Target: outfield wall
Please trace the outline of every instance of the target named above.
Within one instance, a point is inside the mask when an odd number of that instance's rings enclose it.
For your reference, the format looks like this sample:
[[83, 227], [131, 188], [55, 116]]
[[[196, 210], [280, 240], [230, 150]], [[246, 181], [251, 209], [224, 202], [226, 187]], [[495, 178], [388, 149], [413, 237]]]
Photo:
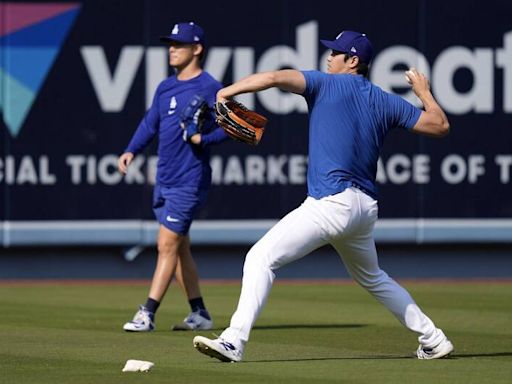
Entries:
[[[377, 51], [369, 78], [383, 88], [416, 102], [403, 77], [403, 69], [415, 65], [429, 76], [434, 94], [448, 114], [453, 130], [448, 137], [438, 140], [396, 131], [390, 134], [380, 158], [377, 179], [380, 190], [380, 221], [376, 230], [377, 241], [421, 243], [465, 242], [512, 243], [511, 169], [512, 165], [512, 2], [501, 0], [478, 1], [400, 0], [365, 4], [320, 1], [262, 0], [251, 5], [254, 18], [240, 18], [234, 1], [178, 3], [160, 0], [125, 2], [89, 0], [78, 2], [9, 1], [0, 3], [0, 243], [5, 247], [24, 245], [144, 245], [154, 243], [156, 228], [150, 207], [155, 170], [155, 145], [139, 156], [125, 179], [116, 170], [116, 157], [122, 152], [149, 103], [156, 85], [169, 74], [166, 47], [159, 44], [158, 36], [169, 33], [174, 22], [194, 20], [206, 29], [208, 46], [204, 67], [225, 85], [250, 73], [287, 67], [324, 70], [327, 51], [319, 43], [320, 38], [333, 39], [343, 28], [367, 32]], [[270, 122], [262, 143], [253, 149], [232, 141], [212, 150], [213, 187], [207, 204], [191, 230], [196, 243], [250, 244], [273, 223], [304, 200], [307, 163], [307, 120], [305, 104], [300, 97], [271, 90], [255, 95], [245, 95], [239, 99], [269, 117]]]
[[[117, 246], [96, 246], [22, 247], [0, 248], [0, 284], [10, 280], [29, 279], [62, 279], [66, 280], [83, 279], [142, 279], [146, 281], [153, 276], [157, 255], [155, 245], [134, 250]], [[512, 282], [512, 259], [510, 255], [510, 246], [483, 244], [445, 244], [441, 245], [425, 244], [378, 244], [379, 264], [391, 277], [401, 279], [455, 279], [500, 280]], [[244, 259], [250, 246], [224, 245], [206, 246], [193, 244], [192, 250], [201, 279], [231, 279], [236, 282], [241, 282]], [[276, 271], [277, 283], [284, 278], [303, 279], [350, 279], [349, 275], [333, 248], [326, 245], [303, 258]]]
[[[90, 220], [77, 222], [57, 221], [21, 221], [0, 223], [0, 233], [4, 247], [46, 245], [44, 246], [69, 245], [111, 246], [116, 245], [148, 246], [154, 244], [157, 236], [158, 226], [155, 221], [98, 221]], [[377, 222], [375, 230], [375, 238], [378, 243], [409, 243], [416, 244], [431, 243], [435, 244], [452, 243], [502, 243], [507, 244], [511, 243], [510, 235], [512, 228], [510, 220], [444, 220], [382, 219]], [[266, 233], [278, 220], [200, 220], [193, 223], [190, 234], [195, 245], [249, 245], [254, 243]]]

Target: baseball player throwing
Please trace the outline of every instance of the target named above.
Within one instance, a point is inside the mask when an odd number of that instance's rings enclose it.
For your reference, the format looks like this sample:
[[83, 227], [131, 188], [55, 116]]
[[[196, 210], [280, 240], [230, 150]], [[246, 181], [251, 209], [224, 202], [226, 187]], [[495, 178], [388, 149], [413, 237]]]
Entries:
[[413, 90], [424, 106], [424, 110], [420, 110], [398, 96], [384, 92], [367, 79], [369, 65], [373, 57], [372, 45], [366, 35], [352, 31], [343, 31], [332, 41], [322, 40], [323, 44], [333, 51], [327, 59], [327, 72], [287, 70], [254, 74], [219, 91], [216, 100], [221, 101], [242, 93], [259, 91], [274, 87], [301, 95], [307, 100], [309, 111], [309, 136], [308, 195], [302, 205], [285, 216], [250, 249], [245, 260], [241, 293], [238, 305], [229, 325], [216, 340], [196, 335], [193, 344], [201, 352], [224, 361], [240, 361], [252, 327], [266, 301], [275, 277], [274, 271], [282, 266], [299, 259], [316, 249], [330, 243], [340, 256], [351, 276], [389, 310], [404, 326], [418, 334], [419, 346], [416, 353], [419, 359], [434, 359], [446, 356], [452, 352], [453, 346], [442, 331], [421, 310], [407, 291], [380, 269], [372, 232], [378, 215], [376, 179], [377, 162], [384, 138], [390, 129], [401, 128], [414, 133], [440, 137], [448, 134], [449, 124], [445, 114], [432, 95], [428, 80], [414, 68], [406, 72], [406, 77]]

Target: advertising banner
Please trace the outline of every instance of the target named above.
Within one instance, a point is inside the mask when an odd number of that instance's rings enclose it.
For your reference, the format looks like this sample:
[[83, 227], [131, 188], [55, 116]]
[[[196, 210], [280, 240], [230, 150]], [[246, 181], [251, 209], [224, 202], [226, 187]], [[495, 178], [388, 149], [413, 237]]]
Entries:
[[[512, 215], [511, 179], [512, 173], [512, 2], [503, 0], [476, 1], [398, 0], [365, 4], [320, 1], [264, 0], [254, 3], [241, 15], [236, 2], [170, 2], [161, 0], [113, 1], [86, 0], [82, 1], [9, 1], [0, 3], [0, 213], [3, 243], [13, 243], [9, 233], [19, 223], [57, 223], [69, 229], [76, 223], [108, 222], [111, 230], [122, 230], [114, 223], [152, 223], [151, 197], [156, 165], [156, 142], [135, 159], [126, 178], [117, 171], [117, 157], [123, 152], [151, 100], [158, 83], [171, 74], [166, 46], [159, 41], [159, 36], [169, 33], [175, 22], [194, 21], [206, 30], [207, 52], [203, 68], [225, 85], [252, 73], [287, 68], [325, 70], [328, 51], [318, 40], [333, 39], [344, 29], [364, 31], [373, 43], [376, 53], [369, 79], [385, 90], [396, 93], [419, 106], [402, 73], [409, 67], [416, 67], [430, 78], [433, 93], [448, 115], [452, 132], [443, 139], [416, 136], [399, 129], [390, 133], [380, 158], [377, 177], [380, 192], [379, 215], [384, 222], [403, 221], [417, 233], [419, 223], [450, 223], [449, 228], [483, 226], [490, 221], [506, 229], [498, 238], [511, 240], [509, 219]], [[275, 221], [302, 202], [306, 195], [308, 121], [306, 105], [302, 97], [273, 89], [254, 95], [243, 95], [238, 99], [270, 119], [260, 146], [251, 147], [231, 141], [212, 149], [213, 186], [207, 204], [197, 217], [203, 223]], [[455, 230], [450, 238], [459, 239]]]

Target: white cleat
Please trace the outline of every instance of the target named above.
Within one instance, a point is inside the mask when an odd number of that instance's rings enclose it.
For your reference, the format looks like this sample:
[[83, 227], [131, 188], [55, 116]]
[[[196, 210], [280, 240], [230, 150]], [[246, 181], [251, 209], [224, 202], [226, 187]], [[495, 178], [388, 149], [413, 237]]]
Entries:
[[453, 344], [446, 338], [434, 348], [426, 348], [423, 346], [421, 344], [416, 352], [418, 359], [437, 359], [441, 358], [446, 357], [454, 350]]
[[201, 310], [196, 312], [192, 312], [186, 317], [182, 323], [174, 325], [171, 330], [179, 330], [183, 331], [194, 330], [211, 330], [213, 327], [213, 322], [210, 317], [207, 311]]
[[147, 332], [155, 330], [154, 318], [154, 314], [148, 311], [142, 304], [132, 320], [124, 324], [123, 329], [129, 332]]
[[233, 344], [226, 341], [221, 338], [213, 339], [209, 339], [205, 337], [201, 336], [196, 336], [193, 340], [193, 344], [196, 349], [200, 352], [213, 358], [216, 358], [224, 362], [240, 362], [242, 359], [242, 351], [238, 350]]

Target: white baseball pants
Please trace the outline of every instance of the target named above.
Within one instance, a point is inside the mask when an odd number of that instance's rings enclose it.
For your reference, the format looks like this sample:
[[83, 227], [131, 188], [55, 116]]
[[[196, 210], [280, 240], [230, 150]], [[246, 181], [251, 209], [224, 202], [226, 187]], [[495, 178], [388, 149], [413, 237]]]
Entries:
[[231, 319], [230, 326], [220, 335], [224, 339], [232, 343], [242, 351], [249, 338], [251, 329], [267, 299], [275, 277], [274, 270], [303, 257], [319, 247], [330, 244], [336, 249], [351, 276], [389, 310], [407, 328], [419, 334], [419, 343], [426, 347], [434, 347], [444, 339], [444, 335], [420, 309], [407, 291], [380, 269], [372, 232], [378, 215], [377, 201], [370, 197], [360, 190], [352, 187], [338, 194], [326, 197], [319, 200], [309, 197], [299, 207], [288, 214], [264, 235], [249, 251], [244, 264], [241, 294], [237, 308]]

